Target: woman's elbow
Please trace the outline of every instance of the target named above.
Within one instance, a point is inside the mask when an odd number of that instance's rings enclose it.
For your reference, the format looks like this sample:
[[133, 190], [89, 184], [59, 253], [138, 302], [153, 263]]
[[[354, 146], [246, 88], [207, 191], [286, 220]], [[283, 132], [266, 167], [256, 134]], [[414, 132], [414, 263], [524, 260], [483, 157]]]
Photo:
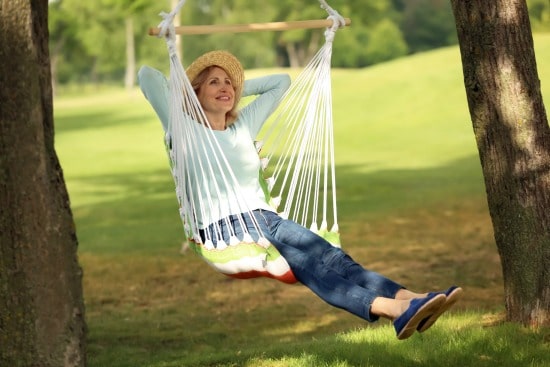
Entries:
[[281, 80], [280, 82], [282, 86], [284, 89], [288, 89], [291, 83], [291, 79], [289, 75], [290, 74], [280, 74], [280, 78]]

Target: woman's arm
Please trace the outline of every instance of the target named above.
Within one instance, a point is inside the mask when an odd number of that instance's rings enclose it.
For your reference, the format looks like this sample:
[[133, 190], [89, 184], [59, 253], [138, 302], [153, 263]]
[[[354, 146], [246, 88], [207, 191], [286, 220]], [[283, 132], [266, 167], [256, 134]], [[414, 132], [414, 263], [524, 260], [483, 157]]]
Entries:
[[162, 124], [164, 131], [168, 131], [169, 121], [169, 104], [170, 96], [168, 80], [166, 78], [160, 71], [147, 66], [142, 66], [138, 72], [138, 82], [144, 95], [154, 109]]
[[258, 95], [258, 97], [240, 111], [239, 123], [247, 124], [253, 138], [257, 135], [259, 131], [269, 116], [276, 108], [280, 102], [280, 100], [290, 85], [290, 77], [286, 74], [276, 74], [267, 76], [246, 80], [243, 89], [243, 97], [254, 95]]

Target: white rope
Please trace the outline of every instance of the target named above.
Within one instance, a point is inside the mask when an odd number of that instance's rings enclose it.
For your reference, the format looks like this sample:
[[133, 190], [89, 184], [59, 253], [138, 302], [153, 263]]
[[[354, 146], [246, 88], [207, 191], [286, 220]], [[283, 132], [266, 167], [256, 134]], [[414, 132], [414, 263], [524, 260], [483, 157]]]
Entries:
[[[321, 5], [328, 13], [334, 24], [325, 31], [325, 43], [308, 64], [282, 98], [278, 116], [274, 120], [264, 138], [270, 152], [262, 163], [275, 163], [272, 177], [268, 181], [268, 189], [274, 197], [273, 202], [278, 203], [281, 197], [286, 197], [281, 214], [315, 230], [327, 230], [328, 214], [332, 212], [332, 230], [337, 232], [336, 192], [333, 123], [332, 125], [331, 66], [332, 44], [336, 30], [345, 25], [345, 20], [324, 1], [320, 0]], [[268, 245], [240, 189], [238, 181], [225, 156], [187, 77], [176, 51], [173, 20], [186, 1], [181, 0], [171, 13], [161, 13], [163, 20], [159, 25], [160, 30], [159, 37], [165, 37], [170, 57], [170, 91], [172, 98], [170, 105], [170, 119], [166, 139], [173, 165], [172, 172], [176, 185], [176, 193], [180, 207], [180, 213], [186, 232], [190, 233], [193, 240], [210, 249], [214, 248], [213, 242], [217, 242], [217, 250], [243, 241], [252, 242], [250, 234], [245, 231], [243, 238], [237, 239], [234, 226], [226, 215], [222, 221], [230, 232], [229, 244], [222, 240], [222, 224], [217, 221], [209, 222], [213, 210], [228, 211], [232, 213], [245, 213], [249, 215], [260, 238], [256, 243]], [[240, 227], [246, 229], [243, 217], [239, 214], [234, 218]], [[200, 238], [199, 232], [212, 223], [213, 233], [204, 230], [204, 241]], [[229, 208], [229, 201], [237, 204], [238, 208]], [[236, 200], [222, 200], [225, 194]], [[220, 177], [221, 184], [212, 177]], [[277, 130], [275, 138], [270, 136]], [[275, 153], [279, 157], [275, 162]]]
[[[233, 212], [248, 213], [261, 237], [258, 243], [267, 246], [265, 239], [249, 208], [243, 206], [244, 198], [238, 190], [238, 181], [231, 169], [210, 125], [177, 56], [173, 20], [186, 1], [182, 0], [171, 13], [161, 13], [163, 20], [159, 26], [161, 30], [160, 35], [165, 38], [170, 58], [170, 91], [171, 97], [170, 106], [170, 120], [166, 140], [170, 150], [170, 156], [173, 163], [172, 172], [176, 185], [176, 193], [180, 207], [180, 215], [184, 223], [185, 230], [191, 233], [193, 240], [198, 243], [203, 242], [199, 235], [200, 230], [205, 227], [204, 218], [209, 218], [212, 210], [220, 205], [218, 198], [223, 197], [222, 192], [235, 198], [239, 208], [233, 208]], [[205, 248], [214, 248], [213, 241], [217, 242], [217, 250], [244, 241], [252, 242], [251, 236], [245, 233], [242, 239], [237, 239], [233, 226], [227, 217], [224, 223], [230, 231], [230, 244], [223, 243], [221, 225], [213, 221], [214, 233], [205, 231]], [[236, 221], [244, 228], [244, 219], [239, 215]], [[215, 181], [206, 178], [221, 177], [222, 185]], [[206, 182], [210, 183], [209, 187], [204, 186]]]
[[332, 120], [331, 61], [333, 34], [339, 25], [326, 32], [326, 42], [303, 70], [284, 96], [274, 121], [269, 127], [264, 137], [266, 149], [270, 151], [266, 159], [271, 162], [278, 155], [269, 184], [274, 187], [271, 195], [286, 198], [280, 215], [290, 218], [303, 225], [308, 226], [313, 230], [327, 230], [329, 213], [333, 224], [330, 231], [338, 232], [336, 201], [336, 190], [333, 124]]

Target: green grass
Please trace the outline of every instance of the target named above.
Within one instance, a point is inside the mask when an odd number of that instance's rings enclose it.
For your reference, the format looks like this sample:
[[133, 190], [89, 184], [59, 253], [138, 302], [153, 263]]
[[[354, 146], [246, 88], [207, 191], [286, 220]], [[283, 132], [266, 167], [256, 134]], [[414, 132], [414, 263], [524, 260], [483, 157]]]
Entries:
[[[286, 285], [267, 279], [236, 281], [217, 274], [192, 254], [179, 254], [182, 232], [159, 121], [138, 90], [100, 89], [58, 97], [55, 102], [56, 145], [69, 191], [79, 239], [89, 334], [89, 365], [93, 367], [230, 366], [543, 366], [549, 364], [549, 330], [529, 330], [513, 324], [502, 323], [503, 297], [501, 270], [487, 210], [482, 177], [464, 93], [458, 48], [452, 47], [360, 70], [333, 70], [333, 87], [340, 230], [344, 247], [358, 261], [416, 290], [440, 289], [456, 282], [467, 290], [464, 299], [431, 330], [400, 343], [388, 322], [369, 324], [345, 312], [326, 305], [304, 287]], [[541, 61], [550, 59], [550, 35], [537, 35], [535, 42], [546, 107], [550, 106], [550, 64]], [[270, 71], [250, 71], [250, 76]]]
[[[491, 327], [480, 325], [478, 313], [465, 313], [440, 322], [437, 329], [405, 342], [398, 341], [388, 325], [373, 329], [365, 329], [289, 343], [271, 343], [263, 345], [250, 341], [244, 341], [238, 345], [229, 341], [233, 336], [223, 333], [206, 335], [212, 345], [206, 345], [194, 350], [186, 350], [184, 342], [175, 343], [181, 335], [176, 334], [166, 339], [152, 341], [149, 349], [128, 348], [127, 353], [120, 355], [105, 354], [105, 358], [97, 361], [97, 365], [137, 366], [139, 365], [171, 367], [182, 366], [238, 366], [263, 367], [382, 366], [498, 366], [507, 367], [530, 366], [545, 366], [548, 361], [548, 348], [540, 341], [541, 335], [512, 324], [502, 324]], [[222, 352], [215, 346], [229, 343], [233, 345], [233, 349], [223, 348]], [[158, 349], [168, 351], [160, 355], [155, 353]], [[113, 340], [115, 344], [121, 340]], [[149, 363], [143, 364], [144, 359]]]

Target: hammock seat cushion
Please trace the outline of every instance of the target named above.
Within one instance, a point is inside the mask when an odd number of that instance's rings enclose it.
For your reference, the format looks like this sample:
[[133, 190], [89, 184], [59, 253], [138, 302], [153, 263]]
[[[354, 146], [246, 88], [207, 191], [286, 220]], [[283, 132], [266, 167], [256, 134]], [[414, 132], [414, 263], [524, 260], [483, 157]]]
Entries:
[[275, 279], [288, 284], [296, 283], [296, 280], [286, 261], [274, 246], [270, 242], [267, 248], [253, 242], [249, 243], [241, 242], [237, 244], [231, 245], [222, 250], [212, 249], [208, 249], [202, 244], [191, 241], [189, 246], [205, 261], [217, 271], [231, 277], [241, 279], [247, 279], [259, 277], [267, 277]]

